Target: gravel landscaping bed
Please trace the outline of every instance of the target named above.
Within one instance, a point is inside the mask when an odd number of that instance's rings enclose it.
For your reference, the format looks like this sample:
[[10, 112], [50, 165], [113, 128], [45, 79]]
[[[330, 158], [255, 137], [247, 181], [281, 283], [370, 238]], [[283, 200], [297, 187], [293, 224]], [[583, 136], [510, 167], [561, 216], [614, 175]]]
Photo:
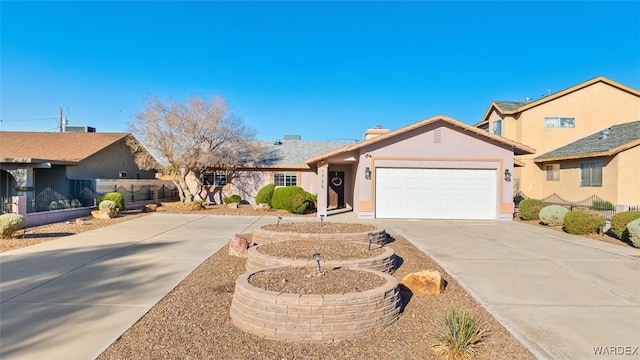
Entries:
[[281, 258], [302, 259], [313, 259], [313, 254], [320, 253], [322, 261], [361, 259], [374, 257], [384, 253], [384, 250], [377, 245], [372, 245], [370, 251], [368, 244], [364, 243], [349, 241], [323, 241], [293, 240], [284, 242], [261, 245], [255, 249], [260, 253]]
[[271, 231], [280, 232], [314, 233], [354, 233], [372, 231], [378, 229], [375, 226], [366, 224], [350, 223], [345, 223], [323, 222], [322, 226], [320, 221], [316, 222], [285, 223], [266, 225], [261, 228]]

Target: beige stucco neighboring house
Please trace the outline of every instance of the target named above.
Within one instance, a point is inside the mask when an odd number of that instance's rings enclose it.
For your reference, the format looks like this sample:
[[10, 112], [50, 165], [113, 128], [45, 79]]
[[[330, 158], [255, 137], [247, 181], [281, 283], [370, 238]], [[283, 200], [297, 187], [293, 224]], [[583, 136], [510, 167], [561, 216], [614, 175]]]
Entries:
[[[536, 149], [537, 155], [546, 153], [577, 141], [608, 127], [640, 120], [640, 91], [629, 87], [604, 77], [600, 76], [567, 89], [536, 99], [523, 102], [513, 101], [495, 101], [491, 103], [482, 120], [474, 126], [489, 132], [526, 145]], [[540, 162], [535, 161], [535, 154], [516, 155], [516, 165], [514, 179], [517, 186], [516, 190], [528, 197], [541, 198], [551, 195], [547, 182], [545, 169]], [[586, 194], [586, 189], [568, 187], [555, 189], [562, 198], [577, 199]]]
[[546, 194], [557, 194], [570, 202], [578, 202], [593, 195], [617, 205], [640, 205], [640, 120], [609, 127], [559, 148], [538, 156], [534, 158], [534, 162], [542, 168], [545, 173], [545, 178], [542, 184], [542, 191]]

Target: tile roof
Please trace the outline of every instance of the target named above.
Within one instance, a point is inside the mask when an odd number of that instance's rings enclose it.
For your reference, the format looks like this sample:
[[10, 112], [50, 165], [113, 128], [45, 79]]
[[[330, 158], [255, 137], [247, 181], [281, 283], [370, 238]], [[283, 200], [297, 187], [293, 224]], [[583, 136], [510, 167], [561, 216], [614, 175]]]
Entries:
[[605, 156], [613, 155], [630, 147], [635, 146], [634, 143], [640, 144], [640, 121], [633, 122], [611, 126], [607, 136], [603, 136], [602, 131], [595, 133], [564, 146], [534, 158], [535, 162], [569, 159], [584, 157]]
[[527, 102], [511, 101], [494, 101], [495, 104], [503, 110], [510, 111], [514, 110], [522, 106], [527, 104]]
[[273, 142], [259, 142], [266, 147], [265, 155], [261, 162], [262, 166], [276, 167], [280, 166], [285, 167], [299, 167], [304, 168], [308, 167], [306, 163], [306, 159], [343, 147], [354, 144], [353, 141], [346, 142], [344, 141], [312, 141], [290, 140], [283, 140], [280, 145]]
[[87, 133], [65, 132], [24, 132], [2, 131], [0, 135], [0, 162], [45, 162], [76, 163], [81, 161], [129, 135], [128, 133]]

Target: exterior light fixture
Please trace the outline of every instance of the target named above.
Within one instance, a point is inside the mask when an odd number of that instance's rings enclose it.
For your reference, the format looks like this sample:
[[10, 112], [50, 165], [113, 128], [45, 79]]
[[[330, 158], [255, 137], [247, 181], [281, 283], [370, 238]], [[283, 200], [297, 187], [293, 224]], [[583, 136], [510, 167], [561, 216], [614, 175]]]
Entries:
[[370, 167], [365, 167], [365, 179], [370, 180], [371, 178], [371, 172]]
[[505, 177], [506, 178], [504, 178], [506, 182], [510, 182], [511, 181], [511, 177], [512, 175], [509, 170], [510, 169], [506, 169], [504, 173]]
[[277, 225], [278, 228], [280, 221], [281, 223], [282, 217], [281, 216], [278, 216]]
[[318, 273], [323, 273], [321, 272], [320, 261], [320, 253], [314, 253], [313, 255], [315, 260], [317, 264], [318, 269]]
[[371, 248], [371, 244], [373, 241], [375, 236], [374, 233], [368, 233], [368, 249], [370, 252]]
[[326, 215], [322, 214], [318, 217], [320, 217], [320, 224], [321, 228], [323, 225], [323, 221], [325, 216]]

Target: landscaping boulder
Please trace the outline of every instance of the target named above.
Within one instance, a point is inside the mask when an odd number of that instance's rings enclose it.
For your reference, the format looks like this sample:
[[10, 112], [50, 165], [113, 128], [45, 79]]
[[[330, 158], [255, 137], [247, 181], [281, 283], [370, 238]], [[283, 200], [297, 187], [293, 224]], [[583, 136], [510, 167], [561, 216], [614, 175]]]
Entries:
[[237, 209], [239, 206], [239, 204], [235, 202], [231, 203], [227, 203], [226, 205], [228, 208]]
[[244, 258], [248, 257], [248, 249], [250, 245], [246, 238], [238, 234], [234, 234], [231, 238], [229, 245], [229, 255]]
[[80, 225], [84, 225], [85, 223], [86, 222], [82, 219], [80, 218], [76, 218], [78, 219], [75, 219], [75, 224]]
[[418, 294], [439, 295], [443, 293], [445, 288], [445, 282], [441, 274], [435, 270], [425, 270], [418, 272], [409, 274], [402, 279], [401, 284], [410, 290], [414, 294]]
[[264, 203], [260, 203], [260, 204], [255, 205], [252, 207], [256, 210], [262, 210], [266, 211], [267, 210], [271, 210], [271, 206], [268, 204]]
[[93, 218], [100, 219], [109, 219], [113, 218], [117, 216], [116, 213], [108, 209], [104, 209], [102, 210], [95, 210], [91, 211], [91, 214]]

